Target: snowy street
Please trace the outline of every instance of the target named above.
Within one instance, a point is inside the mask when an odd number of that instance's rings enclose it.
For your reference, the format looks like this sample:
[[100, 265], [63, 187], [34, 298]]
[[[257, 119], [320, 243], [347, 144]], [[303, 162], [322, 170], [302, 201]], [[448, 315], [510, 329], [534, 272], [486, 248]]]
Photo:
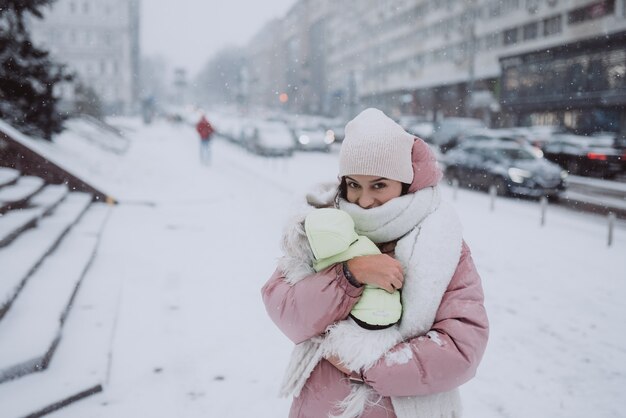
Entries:
[[[134, 122], [127, 135], [132, 142], [126, 155], [114, 155], [87, 144], [73, 155], [65, 153], [65, 164], [89, 178], [120, 201], [107, 221], [97, 255], [86, 277], [86, 282], [108, 280], [118, 293], [108, 381], [104, 391], [62, 409], [50, 416], [68, 418], [133, 417], [241, 417], [270, 418], [287, 417], [290, 401], [276, 396], [292, 345], [267, 318], [259, 290], [275, 269], [282, 227], [309, 186], [336, 178], [338, 148], [330, 153], [296, 153], [293, 158], [272, 160], [254, 156], [220, 138], [213, 141], [211, 166], [200, 165], [197, 135], [193, 127], [157, 122], [146, 127]], [[464, 233], [483, 281], [491, 328], [490, 342], [476, 378], [461, 389], [467, 418], [593, 417], [604, 418], [623, 416], [623, 389], [626, 385], [626, 335], [621, 331], [626, 321], [626, 225], [618, 221], [613, 245], [608, 248], [606, 218], [549, 206], [545, 226], [540, 226], [540, 210], [537, 202], [497, 199], [494, 211], [490, 211], [488, 194], [459, 190], [455, 204], [464, 225]], [[453, 200], [453, 190], [442, 183], [444, 199]], [[80, 310], [71, 311], [79, 319]]]

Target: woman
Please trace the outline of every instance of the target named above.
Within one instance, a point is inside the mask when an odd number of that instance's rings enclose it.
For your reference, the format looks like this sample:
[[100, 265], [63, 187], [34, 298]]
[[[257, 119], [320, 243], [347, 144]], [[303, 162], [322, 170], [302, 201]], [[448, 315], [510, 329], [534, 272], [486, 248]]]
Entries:
[[[377, 109], [367, 109], [347, 124], [339, 164], [340, 186], [333, 189], [323, 189], [306, 196], [311, 209], [334, 205], [352, 215], [358, 234], [366, 236], [378, 245], [382, 254], [358, 257], [316, 273], [311, 267], [311, 254], [303, 243], [302, 216], [287, 227], [283, 242], [284, 255], [276, 271], [261, 291], [268, 315], [296, 345], [283, 386], [283, 393], [295, 394], [289, 417], [316, 418], [331, 416], [372, 418], [445, 417], [460, 417], [461, 409], [457, 387], [473, 378], [484, 351], [488, 336], [488, 322], [484, 308], [482, 286], [468, 247], [463, 241], [459, 222], [453, 210], [440, 199], [437, 185], [442, 175], [428, 146], [408, 133]], [[391, 291], [401, 288], [403, 313], [400, 323], [382, 331], [356, 330], [348, 316], [367, 283]]]

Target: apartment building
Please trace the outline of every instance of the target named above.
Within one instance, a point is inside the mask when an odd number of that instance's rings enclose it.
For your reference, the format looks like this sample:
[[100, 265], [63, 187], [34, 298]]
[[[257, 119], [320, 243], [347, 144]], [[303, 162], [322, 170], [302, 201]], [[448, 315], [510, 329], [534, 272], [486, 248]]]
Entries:
[[284, 93], [285, 87], [284, 79], [285, 57], [284, 48], [277, 48], [276, 46], [282, 44], [283, 22], [279, 19], [274, 19], [266, 24], [247, 45], [247, 70], [249, 77], [247, 104], [255, 107], [266, 108], [279, 107], [285, 100], [285, 96], [280, 96]]
[[[122, 114], [129, 113], [136, 109], [138, 99], [139, 51], [139, 0], [58, 0], [44, 13], [44, 19], [33, 19], [29, 22], [34, 42], [47, 48], [55, 60], [67, 64], [70, 70], [75, 71], [79, 82], [95, 91], [103, 105], [103, 110], [108, 114]], [[67, 85], [62, 88], [62, 96], [67, 104], [72, 102], [74, 97], [74, 86]]]
[[507, 40], [525, 42], [529, 28], [537, 27], [538, 36], [551, 37], [564, 33], [560, 43], [528, 51], [519, 51], [500, 57], [500, 102], [509, 124], [532, 123], [561, 124], [575, 128], [582, 133], [590, 133], [597, 130], [613, 131], [620, 130], [626, 134], [626, 8], [623, 1], [605, 0], [574, 4], [560, 12], [530, 24], [509, 28], [512, 38]]
[[325, 113], [324, 105], [327, 95], [327, 34], [328, 12], [331, 8], [331, 0], [300, 0], [293, 5], [282, 19], [275, 19], [266, 24], [247, 44], [247, 62], [246, 71], [249, 75], [250, 80], [247, 99], [249, 104], [265, 107], [272, 107], [299, 113]]
[[[619, 120], [624, 127], [626, 102], [624, 65], [626, 21], [626, 0], [390, 0], [383, 2], [372, 0], [343, 0], [339, 2], [299, 0], [283, 19], [283, 42], [273, 46], [285, 52], [284, 82], [297, 107], [327, 114], [353, 116], [358, 109], [369, 105], [381, 107], [392, 115], [408, 113], [423, 115], [432, 119], [455, 115], [480, 117], [493, 124], [544, 123], [577, 123], [583, 113], [593, 113], [608, 129]], [[574, 87], [563, 88], [571, 77], [575, 77]], [[318, 83], [312, 83], [313, 74], [321, 75]], [[568, 72], [562, 69], [573, 64], [576, 69]], [[546, 91], [553, 91], [549, 101]], [[556, 63], [552, 66], [545, 64], [551, 60]], [[554, 90], [558, 84], [561, 95]], [[535, 87], [523, 89], [529, 83]]]
[[[619, 58], [625, 49], [622, 32], [626, 31], [626, 0], [426, 0], [418, 1], [398, 0], [383, 2], [350, 0], [337, 5], [332, 13], [332, 44], [328, 52], [330, 88], [334, 95], [344, 97], [358, 96], [359, 105], [377, 105], [392, 113], [419, 113], [433, 118], [452, 115], [472, 115], [488, 119], [493, 114], [502, 112], [516, 115], [507, 119], [509, 123], [520, 123], [529, 118], [541, 119], [541, 113], [551, 113], [551, 118], [562, 121], [573, 109], [565, 96], [547, 108], [542, 98], [522, 104], [513, 100], [515, 85], [512, 74], [516, 56], [561, 48], [561, 54], [572, 48], [576, 49], [580, 61], [586, 61], [583, 57], [610, 45], [612, 52], [606, 59], [615, 61], [615, 65], [603, 70], [605, 75], [591, 73], [588, 67], [578, 70], [591, 78], [613, 77], [612, 88], [622, 89], [622, 94], [606, 106], [599, 99], [596, 104], [607, 109], [614, 120], [625, 107], [623, 77], [623, 61]], [[554, 77], [535, 75], [535, 85], [551, 85]], [[506, 85], [501, 81], [502, 69], [506, 68]], [[503, 88], [507, 98], [503, 103], [500, 99]]]

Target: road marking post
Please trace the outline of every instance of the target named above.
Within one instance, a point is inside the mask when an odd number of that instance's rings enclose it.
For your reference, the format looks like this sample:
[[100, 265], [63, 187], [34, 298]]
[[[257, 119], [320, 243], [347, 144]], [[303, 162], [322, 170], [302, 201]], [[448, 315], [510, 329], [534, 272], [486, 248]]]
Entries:
[[545, 195], [540, 198], [541, 218], [540, 226], [541, 224], [542, 228], [545, 224], [547, 208], [548, 204], [548, 200]]
[[613, 235], [614, 227], [616, 216], [614, 212], [609, 212], [608, 217], [608, 247], [611, 247], [613, 242]]
[[497, 191], [496, 186], [492, 184], [489, 188], [490, 202], [490, 210], [493, 211], [494, 211], [495, 207], [495, 203]]
[[453, 200], [457, 200], [458, 189], [459, 187], [459, 182], [457, 178], [453, 178], [452, 180], [453, 194]]

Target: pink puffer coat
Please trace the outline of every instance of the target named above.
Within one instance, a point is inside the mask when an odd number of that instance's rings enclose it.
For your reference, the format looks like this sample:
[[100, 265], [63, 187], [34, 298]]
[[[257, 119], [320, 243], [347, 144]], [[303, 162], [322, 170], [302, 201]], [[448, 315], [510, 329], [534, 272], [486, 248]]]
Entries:
[[[429, 337], [418, 337], [395, 347], [392, 351], [399, 350], [407, 346], [412, 350], [413, 358], [409, 363], [388, 365], [382, 360], [364, 372], [365, 382], [383, 397], [376, 405], [367, 408], [362, 418], [396, 418], [389, 396], [427, 395], [450, 390], [468, 381], [474, 376], [485, 349], [488, 337], [488, 322], [483, 303], [483, 293], [480, 279], [473, 262], [468, 246], [464, 243], [458, 266], [441, 302]], [[343, 274], [342, 267], [338, 265], [308, 277], [292, 286], [286, 283], [281, 272], [277, 270], [263, 288], [262, 295], [268, 314], [280, 329], [296, 344], [322, 333], [329, 325], [346, 318], [363, 290], [350, 284]], [[323, 359], [313, 371], [299, 397], [294, 398], [289, 418], [321, 418], [340, 411], [334, 406], [351, 392], [347, 376]]]

